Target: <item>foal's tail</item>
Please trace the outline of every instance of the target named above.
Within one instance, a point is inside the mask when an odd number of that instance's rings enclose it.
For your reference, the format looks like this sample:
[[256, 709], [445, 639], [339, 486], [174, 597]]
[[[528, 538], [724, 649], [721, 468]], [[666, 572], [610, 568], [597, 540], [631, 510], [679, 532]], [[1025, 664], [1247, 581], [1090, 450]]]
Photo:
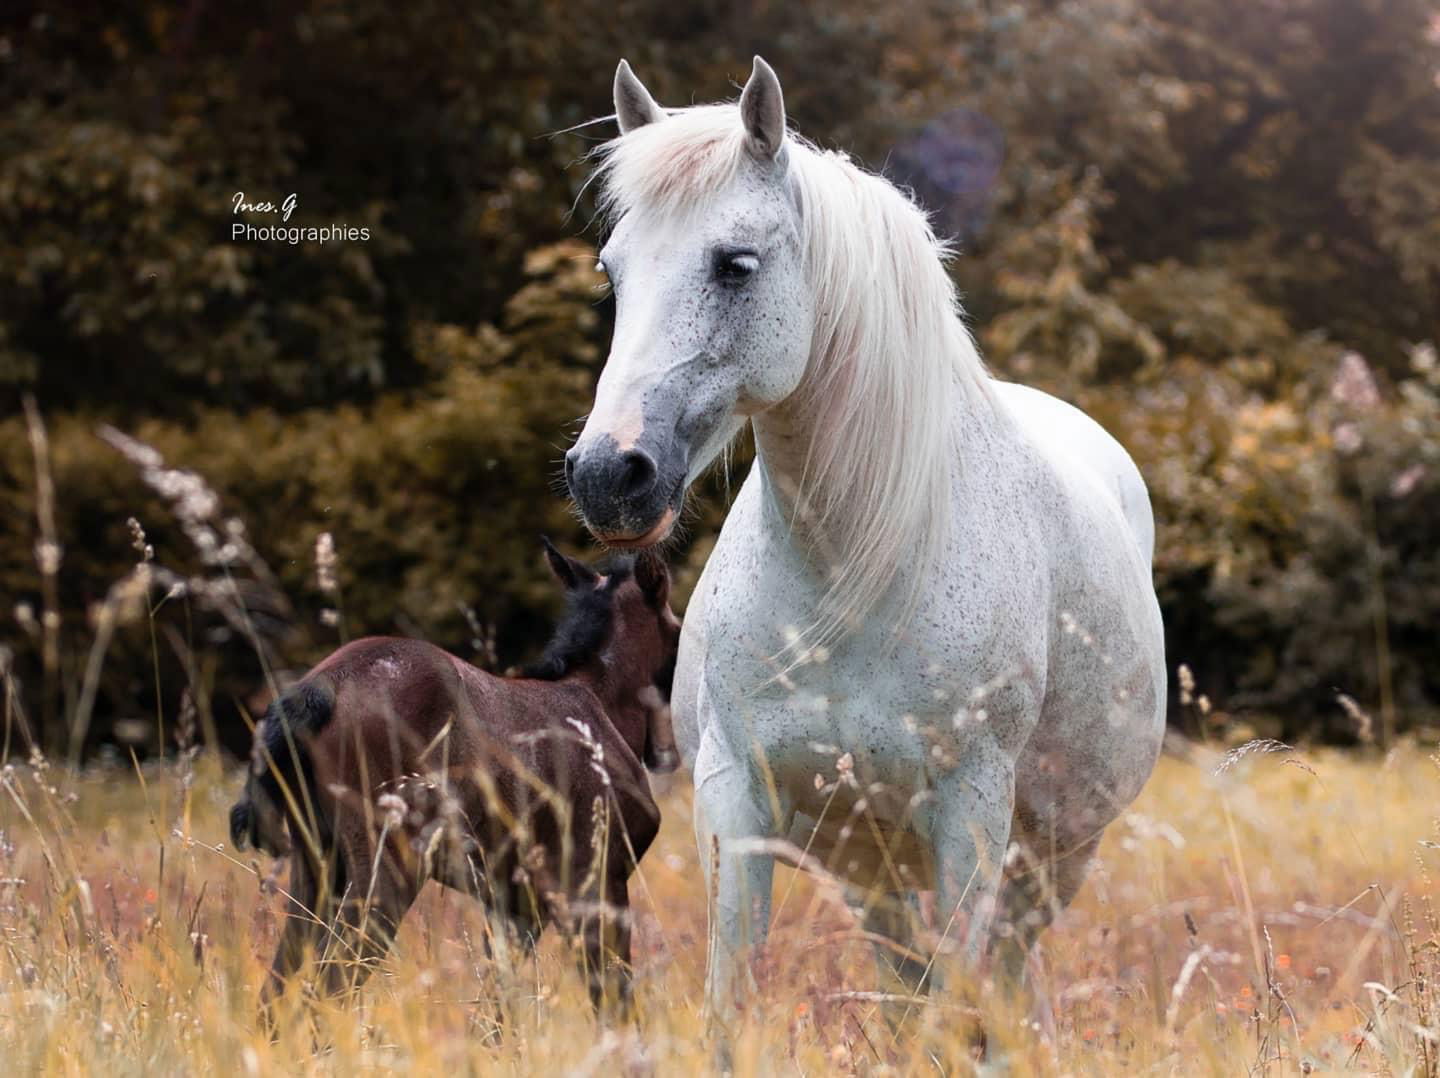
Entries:
[[231, 840], [239, 850], [251, 846], [280, 857], [290, 853], [292, 841], [300, 838], [305, 828], [320, 829], [322, 822], [314, 794], [308, 745], [310, 738], [330, 720], [333, 710], [333, 696], [326, 686], [303, 681], [282, 694], [267, 711], [256, 731], [251, 763], [245, 789], [230, 813]]

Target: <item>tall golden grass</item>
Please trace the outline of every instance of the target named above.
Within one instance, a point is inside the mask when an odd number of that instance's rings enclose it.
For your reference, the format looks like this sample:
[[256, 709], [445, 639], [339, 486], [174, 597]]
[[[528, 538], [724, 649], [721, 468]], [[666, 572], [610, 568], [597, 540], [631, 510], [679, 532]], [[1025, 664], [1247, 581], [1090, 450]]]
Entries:
[[[1027, 1000], [1007, 998], [977, 978], [951, 996], [918, 1002], [898, 1028], [884, 1021], [871, 952], [838, 887], [825, 879], [779, 869], [772, 940], [754, 959], [755, 986], [730, 1044], [736, 1074], [961, 1073], [1007, 1065], [1010, 1074], [1299, 1074], [1337, 1072], [1440, 1076], [1440, 1017], [1434, 999], [1440, 956], [1433, 872], [1440, 845], [1438, 761], [1410, 742], [1380, 753], [1300, 752], [1274, 741], [1253, 741], [1226, 752], [1175, 739], [1138, 803], [1110, 828], [1082, 896], [1041, 940]], [[0, 760], [0, 1064], [4, 1073], [75, 1074], [459, 1073], [690, 1074], [711, 1070], [716, 1054], [702, 1014], [707, 897], [691, 831], [690, 789], [682, 777], [662, 793], [663, 831], [630, 885], [636, 920], [637, 1023], [607, 1028], [597, 1022], [564, 940], [553, 934], [524, 962], [485, 958], [488, 922], [474, 901], [430, 885], [384, 966], [351, 1001], [311, 1000], [299, 985], [286, 996], [275, 1037], [259, 1020], [256, 998], [283, 914], [284, 867], [228, 848], [226, 815], [243, 775], [199, 745], [216, 743], [203, 708], [187, 694], [170, 723], [155, 722], [156, 744], [180, 749], [166, 762], [82, 770], [15, 749], [33, 740], [0, 647], [4, 755]], [[153, 450], [116, 434], [115, 442], [172, 504], [207, 569], [185, 580], [158, 565], [138, 521], [131, 524], [138, 565], [98, 606], [95, 643], [66, 716], [69, 760], [78, 760], [110, 629], [122, 619], [147, 620], [176, 593], [204, 597], [262, 650], [240, 588], [275, 590], [272, 576], [198, 475], [166, 468]], [[36, 464], [42, 611], [32, 627], [45, 638], [43, 730], [57, 729], [61, 696], [56, 585], [61, 566], [44, 427], [33, 405], [27, 411]], [[1181, 704], [1201, 717], [1196, 727], [1224, 737], [1224, 723], [1180, 667]], [[321, 585], [340, 621], [332, 542], [316, 546]], [[983, 1029], [987, 1054], [977, 1063], [977, 1029]]]
[[[470, 899], [434, 888], [408, 918], [395, 953], [351, 1003], [311, 1002], [292, 990], [275, 1040], [257, 1023], [256, 998], [282, 913], [276, 866], [229, 849], [224, 816], [241, 780], [215, 757], [191, 754], [174, 763], [76, 774], [38, 760], [5, 766], [0, 800], [0, 1055], [10, 1073], [332, 1073], [693, 1074], [711, 1067], [702, 1011], [706, 895], [690, 827], [690, 787], [681, 779], [663, 796], [664, 831], [631, 885], [637, 911], [638, 1023], [609, 1029], [597, 1023], [563, 941], [552, 935], [524, 967], [503, 969], [484, 957], [485, 917]], [[1436, 1073], [1436, 921], [1432, 911], [1437, 765], [1412, 745], [1379, 757], [1328, 752], [1248, 754], [1218, 773], [1220, 754], [1177, 742], [1132, 810], [1112, 827], [1083, 895], [1046, 936], [1031, 974], [1038, 1003], [1007, 1002], [977, 983], [990, 1061], [1007, 1060], [1015, 1074]], [[961, 1008], [944, 998], [926, 1004], [896, 1032], [878, 1014], [871, 954], [839, 893], [814, 878], [780, 870], [775, 934], [755, 963], [757, 986], [733, 1045], [736, 1073], [969, 1073], [974, 1055]]]

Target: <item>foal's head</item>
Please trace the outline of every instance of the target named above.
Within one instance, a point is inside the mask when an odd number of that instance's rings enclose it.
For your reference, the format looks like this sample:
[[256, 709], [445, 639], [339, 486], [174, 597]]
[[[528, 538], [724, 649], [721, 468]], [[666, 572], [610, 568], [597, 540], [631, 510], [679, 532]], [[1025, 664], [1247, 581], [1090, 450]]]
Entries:
[[653, 552], [613, 559], [596, 569], [561, 553], [546, 539], [543, 544], [550, 568], [565, 590], [566, 609], [540, 660], [526, 669], [525, 675], [549, 681], [578, 676], [590, 682], [619, 733], [652, 771], [670, 771], [678, 764], [669, 720], [669, 701], [681, 624], [669, 606], [670, 578], [665, 562]]

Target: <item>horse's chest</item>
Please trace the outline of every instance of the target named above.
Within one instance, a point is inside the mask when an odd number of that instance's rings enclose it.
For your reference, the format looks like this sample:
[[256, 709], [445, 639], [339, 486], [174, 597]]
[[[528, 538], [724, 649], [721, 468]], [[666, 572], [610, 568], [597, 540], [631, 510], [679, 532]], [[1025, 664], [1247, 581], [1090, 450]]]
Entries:
[[763, 751], [767, 769], [791, 786], [813, 785], [816, 773], [833, 777], [838, 760], [849, 758], [868, 781], [923, 788], [936, 770], [950, 766], [979, 731], [1017, 752], [1034, 725], [1043, 693], [1045, 633], [1036, 630], [1048, 598], [1039, 546], [1015, 522], [1006, 520], [1010, 538], [1001, 559], [990, 518], [957, 526], [956, 553], [923, 591], [920, 605], [900, 634], [880, 615], [828, 650], [795, 646], [801, 628], [814, 623], [820, 595], [812, 564], [771, 524], [752, 477], [742, 492], [707, 567], [701, 586], [701, 681], [695, 727], [727, 742], [732, 753]]
[[1033, 726], [1041, 693], [1034, 668], [1013, 660], [1022, 652], [975, 647], [963, 651], [939, 634], [928, 648], [903, 644], [878, 631], [852, 640], [830, 652], [812, 650], [790, 664], [772, 657], [784, 647], [783, 637], [746, 647], [732, 646], [746, 630], [722, 617], [710, 633], [698, 725], [726, 743], [733, 754], [760, 754], [770, 772], [802, 802], [817, 785], [847, 773], [863, 785], [911, 791], [929, 788], [937, 775], [954, 767], [977, 734], [1019, 746]]

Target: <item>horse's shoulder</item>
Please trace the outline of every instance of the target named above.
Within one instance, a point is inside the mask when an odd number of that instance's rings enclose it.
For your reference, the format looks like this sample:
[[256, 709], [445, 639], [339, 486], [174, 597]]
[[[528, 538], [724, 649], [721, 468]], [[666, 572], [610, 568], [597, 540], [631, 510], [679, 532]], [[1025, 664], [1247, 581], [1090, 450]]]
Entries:
[[1083, 521], [1082, 527], [1105, 526], [1116, 519], [1122, 520], [1148, 561], [1153, 552], [1154, 526], [1148, 490], [1129, 452], [1099, 422], [1072, 404], [1035, 388], [1014, 383], [995, 382], [996, 395], [1014, 422], [1017, 432], [1034, 451], [1041, 466], [1041, 484], [1049, 476], [1055, 481], [1048, 487], [1058, 498], [1075, 500], [1079, 503], [1072, 515]]

